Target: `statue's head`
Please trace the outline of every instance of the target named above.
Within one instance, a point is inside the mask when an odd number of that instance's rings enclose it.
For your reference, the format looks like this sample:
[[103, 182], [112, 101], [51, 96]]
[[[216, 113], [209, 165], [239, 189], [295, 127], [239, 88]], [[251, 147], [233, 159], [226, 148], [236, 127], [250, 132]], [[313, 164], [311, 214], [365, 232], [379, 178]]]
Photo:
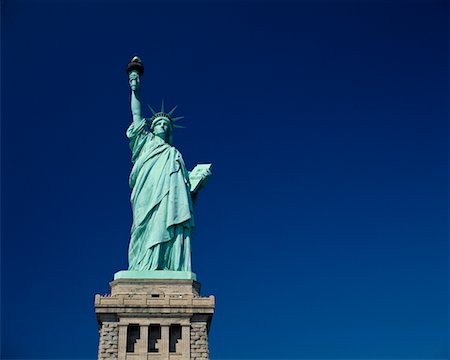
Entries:
[[182, 128], [182, 126], [174, 125], [174, 122], [179, 120], [183, 118], [183, 116], [177, 117], [172, 118], [172, 115], [177, 107], [176, 105], [170, 112], [166, 113], [164, 111], [164, 102], [162, 102], [161, 108], [161, 112], [156, 112], [148, 105], [153, 114], [150, 120], [150, 129], [154, 134], [162, 139], [167, 143], [172, 144], [172, 138], [173, 128], [177, 127], [178, 128]]
[[154, 117], [154, 118], [151, 123], [151, 130], [154, 134], [162, 139], [166, 142], [170, 144], [172, 144], [172, 135], [173, 129], [172, 120], [165, 114], [158, 113], [159, 116]]

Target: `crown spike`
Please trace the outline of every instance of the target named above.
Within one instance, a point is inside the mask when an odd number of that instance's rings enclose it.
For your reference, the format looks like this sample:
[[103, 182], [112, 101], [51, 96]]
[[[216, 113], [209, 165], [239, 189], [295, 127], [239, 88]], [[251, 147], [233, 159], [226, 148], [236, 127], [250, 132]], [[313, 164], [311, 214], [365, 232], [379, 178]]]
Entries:
[[180, 116], [178, 117], [172, 118], [173, 123], [174, 122], [180, 120], [184, 118], [184, 116]]
[[174, 124], [173, 127], [174, 128], [183, 128], [183, 129], [187, 127], [179, 125]]
[[164, 112], [164, 99], [162, 99], [161, 106], [161, 112]]
[[156, 112], [148, 103], [147, 105], [151, 111], [154, 116], [156, 113]]
[[177, 108], [178, 106], [179, 105], [175, 105], [173, 109], [171, 110], [170, 111], [168, 114], [170, 117], [173, 113]]

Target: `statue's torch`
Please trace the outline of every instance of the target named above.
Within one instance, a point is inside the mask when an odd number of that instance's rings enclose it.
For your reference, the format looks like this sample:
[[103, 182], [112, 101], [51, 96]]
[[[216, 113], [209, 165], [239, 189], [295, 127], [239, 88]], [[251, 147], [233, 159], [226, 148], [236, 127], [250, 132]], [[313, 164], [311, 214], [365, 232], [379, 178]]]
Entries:
[[134, 56], [131, 61], [127, 66], [127, 67], [126, 71], [129, 76], [130, 84], [132, 90], [136, 90], [138, 87], [139, 78], [143, 75], [144, 71], [144, 66], [141, 60], [138, 56]]

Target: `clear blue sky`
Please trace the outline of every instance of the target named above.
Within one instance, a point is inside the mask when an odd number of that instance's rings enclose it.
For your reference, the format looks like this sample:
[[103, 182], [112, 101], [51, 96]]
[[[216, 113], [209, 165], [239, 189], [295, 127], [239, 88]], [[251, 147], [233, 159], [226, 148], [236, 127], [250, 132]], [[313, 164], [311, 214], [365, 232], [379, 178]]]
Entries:
[[142, 81], [144, 101], [157, 107], [163, 97], [168, 107], [177, 104], [186, 129], [177, 130], [173, 139], [191, 169], [197, 162], [214, 162], [214, 176], [200, 196], [196, 210], [196, 235], [193, 246], [193, 265], [206, 295], [215, 294], [217, 305], [210, 335], [211, 359], [277, 359], [324, 358], [442, 359], [448, 357], [447, 232], [448, 4], [444, 1], [223, 1], [219, 2], [83, 1], [1, 1], [1, 112], [2, 214], [1, 261], [1, 358], [96, 358], [98, 336], [93, 304], [95, 293], [106, 293], [114, 272], [127, 268], [127, 250], [131, 220], [128, 180], [131, 163], [125, 131], [130, 121], [129, 88], [124, 68], [134, 54], [140, 55], [147, 69]]

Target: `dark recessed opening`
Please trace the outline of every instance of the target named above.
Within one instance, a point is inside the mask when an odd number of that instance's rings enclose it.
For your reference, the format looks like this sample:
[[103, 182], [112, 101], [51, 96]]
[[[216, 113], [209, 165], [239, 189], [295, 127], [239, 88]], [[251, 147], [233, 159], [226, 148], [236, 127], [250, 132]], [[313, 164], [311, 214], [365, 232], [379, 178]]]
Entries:
[[135, 345], [136, 341], [140, 338], [140, 326], [135, 324], [129, 324], [127, 328], [127, 346], [126, 351], [131, 353], [135, 351]]
[[157, 346], [158, 342], [161, 338], [161, 326], [159, 325], [150, 325], [148, 333], [148, 352], [155, 353], [159, 352], [159, 350]]
[[177, 352], [181, 352], [177, 348], [177, 346], [182, 337], [181, 332], [181, 326], [177, 324], [173, 325], [170, 325], [169, 340], [169, 352], [173, 353]]

